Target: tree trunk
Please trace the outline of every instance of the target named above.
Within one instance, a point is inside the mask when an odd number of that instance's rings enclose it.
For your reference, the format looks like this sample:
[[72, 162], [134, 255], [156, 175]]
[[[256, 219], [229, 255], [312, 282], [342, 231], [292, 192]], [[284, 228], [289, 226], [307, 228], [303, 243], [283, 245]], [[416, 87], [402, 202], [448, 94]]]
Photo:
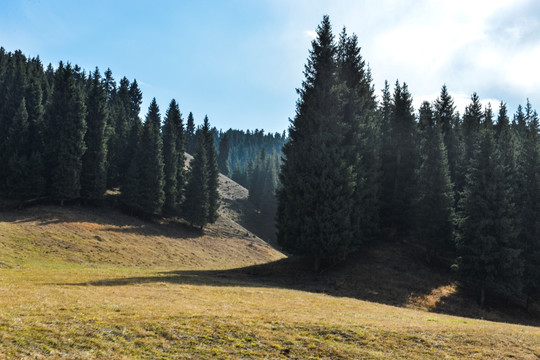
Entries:
[[485, 287], [483, 286], [481, 288], [480, 301], [480, 305], [483, 309], [485, 307], [486, 293]]

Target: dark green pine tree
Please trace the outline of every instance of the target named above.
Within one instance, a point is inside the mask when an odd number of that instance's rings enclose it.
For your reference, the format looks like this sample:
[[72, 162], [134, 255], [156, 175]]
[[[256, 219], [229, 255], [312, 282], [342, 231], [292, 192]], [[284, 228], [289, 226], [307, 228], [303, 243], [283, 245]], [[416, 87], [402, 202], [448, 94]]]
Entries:
[[66, 200], [79, 198], [81, 186], [80, 181], [82, 162], [82, 158], [86, 149], [84, 138], [87, 129], [86, 120], [86, 109], [81, 88], [75, 81], [74, 71], [71, 65], [64, 66], [61, 62], [54, 77], [54, 91], [47, 110], [48, 142], [47, 146], [49, 162], [47, 165], [50, 172], [49, 183], [49, 195], [54, 199], [60, 200], [61, 204]]
[[197, 138], [196, 140], [194, 116], [191, 112], [190, 112], [187, 119], [186, 132], [186, 152], [190, 154], [194, 154], [196, 146]]
[[278, 192], [278, 206], [277, 217], [278, 241], [285, 251], [297, 255], [309, 255], [315, 260], [315, 269], [319, 268], [321, 259], [338, 258], [342, 257], [354, 249], [353, 231], [350, 216], [352, 210], [355, 181], [352, 167], [348, 162], [344, 140], [347, 128], [344, 123], [338, 93], [336, 74], [336, 48], [328, 15], [324, 17], [317, 29], [317, 37], [312, 43], [312, 47], [304, 73], [305, 77], [302, 86], [298, 91], [300, 98], [297, 103], [296, 115], [289, 128], [289, 140], [283, 148], [283, 163], [280, 176], [282, 186]]
[[447, 155], [441, 130], [442, 124], [437, 124], [429, 102], [421, 105], [419, 121], [422, 127], [421, 162], [417, 177], [418, 181], [417, 194], [415, 205], [416, 220], [415, 225], [417, 238], [427, 249], [427, 258], [429, 262], [436, 261], [440, 254], [454, 248], [454, 207], [453, 191], [449, 175]]
[[198, 226], [202, 229], [208, 222], [209, 208], [208, 175], [205, 137], [199, 133], [203, 130], [198, 130], [196, 151], [190, 165], [191, 169], [186, 189], [185, 200], [183, 204], [183, 216], [185, 220], [189, 222], [191, 226]]
[[28, 177], [30, 184], [30, 188], [28, 192], [29, 198], [36, 198], [44, 195], [46, 183], [43, 155], [45, 153], [44, 144], [45, 128], [44, 115], [45, 111], [44, 104], [44, 93], [43, 88], [47, 88], [45, 76], [40, 62], [38, 60], [34, 66], [34, 72], [29, 81], [29, 85], [25, 92], [26, 103], [26, 107], [28, 111], [28, 134], [27, 139], [28, 145], [27, 149], [30, 163], [29, 167], [31, 172]]
[[180, 111], [178, 105], [173, 98], [166, 113], [163, 128], [163, 148], [164, 170], [164, 178], [165, 182], [164, 189], [165, 197], [164, 208], [164, 212], [169, 213], [173, 213], [176, 209], [181, 199], [181, 195], [182, 185], [178, 185], [179, 171], [183, 172], [183, 165], [180, 161], [180, 157], [183, 150], [182, 148], [177, 149], [178, 143], [178, 137], [183, 135], [180, 133], [182, 121]]
[[219, 171], [226, 176], [229, 176], [230, 169], [229, 166], [229, 162], [230, 144], [229, 137], [228, 133], [225, 133], [221, 140], [219, 144], [218, 167]]
[[136, 79], [131, 84], [129, 90], [130, 105], [129, 120], [130, 125], [134, 120], [139, 119], [140, 107], [142, 103], [142, 93], [138, 86]]
[[129, 161], [129, 165], [124, 175], [121, 190], [121, 201], [127, 208], [133, 211], [142, 212], [142, 210], [139, 206], [141, 196], [140, 191], [140, 175], [141, 177], [139, 166], [139, 150], [141, 146], [141, 140], [143, 129], [143, 125], [139, 118], [135, 118], [132, 122], [127, 145], [126, 153], [131, 154], [131, 157]]
[[456, 195], [463, 190], [464, 182], [464, 177], [458, 179], [458, 174], [464, 173], [464, 170], [462, 169], [460, 136], [459, 135], [460, 130], [459, 123], [459, 119], [456, 123], [456, 117], [454, 101], [450, 94], [448, 92], [446, 85], [442, 85], [441, 92], [434, 105], [437, 124], [439, 124], [443, 137], [443, 141], [447, 152], [450, 177], [451, 181], [454, 185], [455, 193]]
[[528, 126], [528, 130], [519, 151], [517, 170], [518, 185], [517, 198], [520, 205], [518, 213], [519, 235], [519, 241], [522, 251], [522, 258], [524, 262], [524, 272], [523, 277], [524, 287], [523, 291], [527, 297], [526, 307], [529, 311], [530, 303], [532, 298], [540, 299], [540, 135], [540, 128], [539, 121], [537, 116], [532, 116]]
[[115, 93], [113, 101], [108, 108], [111, 114], [109, 122], [108, 137], [108, 157], [107, 161], [108, 165], [107, 178], [108, 188], [114, 188], [121, 184], [123, 174], [127, 166], [124, 162], [126, 155], [125, 153], [127, 144], [127, 140], [129, 132], [129, 118], [131, 102], [129, 94], [129, 80], [124, 76], [120, 81], [118, 89]]
[[[412, 106], [412, 98], [405, 83], [401, 87], [397, 81], [392, 101], [389, 119], [389, 123], [385, 125], [383, 119], [383, 131], [388, 132], [382, 135], [388, 137], [382, 141], [381, 156], [382, 167], [381, 182], [381, 220], [389, 238], [393, 239], [397, 236], [404, 236], [410, 231], [413, 218], [412, 204], [415, 197], [415, 173], [419, 162], [416, 142], [417, 136], [416, 122]], [[385, 102], [383, 96], [383, 106], [387, 106]]]
[[144, 124], [140, 144], [139, 143], [137, 167], [139, 168], [139, 189], [138, 193], [140, 194], [139, 207], [143, 212], [153, 215], [160, 215], [162, 211], [165, 198], [164, 189], [164, 168], [162, 151], [163, 145], [160, 130], [161, 119], [157, 103], [154, 98], [149, 107], [148, 113]]
[[8, 162], [8, 171], [6, 175], [6, 186], [5, 193], [8, 198], [24, 200], [32, 198], [32, 192], [31, 165], [28, 153], [29, 148], [28, 137], [29, 133], [28, 118], [28, 114], [26, 110], [26, 100], [23, 98], [13, 119], [8, 134], [6, 147], [10, 154]]
[[470, 163], [466, 184], [461, 202], [459, 218], [459, 228], [457, 240], [458, 257], [456, 266], [462, 278], [480, 289], [480, 304], [484, 306], [486, 298], [486, 288], [506, 294], [514, 294], [520, 291], [522, 266], [519, 250], [516, 245], [515, 230], [509, 216], [512, 204], [505, 183], [503, 168], [499, 165], [500, 156], [496, 148], [492, 130], [488, 128], [483, 128], [480, 133], [479, 140]]
[[347, 147], [348, 163], [352, 166], [355, 179], [354, 198], [354, 203], [351, 215], [351, 221], [354, 231], [355, 242], [359, 244], [375, 237], [379, 228], [379, 202], [380, 156], [379, 152], [380, 144], [380, 127], [379, 118], [376, 112], [377, 106], [373, 88], [371, 84], [371, 76], [360, 54], [360, 49], [356, 34], [348, 37], [344, 28], [339, 39], [337, 53], [338, 76], [341, 83], [341, 96], [344, 100], [343, 111], [343, 121], [347, 128], [343, 146]]
[[220, 198], [218, 190], [219, 186], [219, 171], [217, 161], [217, 155], [213, 136], [210, 127], [208, 117], [205, 115], [201, 134], [204, 138], [206, 150], [207, 169], [208, 181], [207, 185], [208, 197], [208, 223], [213, 223], [217, 220]]
[[88, 79], [89, 85], [86, 101], [86, 106], [87, 112], [86, 121], [88, 128], [85, 137], [86, 151], [82, 159], [81, 184], [81, 198], [88, 200], [102, 200], [106, 189], [106, 156], [107, 154], [106, 129], [108, 119], [106, 94], [97, 67], [93, 74], [90, 74]]
[[467, 167], [474, 154], [475, 149], [481, 126], [480, 126], [483, 121], [482, 105], [476, 92], [471, 97], [471, 103], [466, 107], [462, 125], [462, 132], [464, 147], [464, 161]]

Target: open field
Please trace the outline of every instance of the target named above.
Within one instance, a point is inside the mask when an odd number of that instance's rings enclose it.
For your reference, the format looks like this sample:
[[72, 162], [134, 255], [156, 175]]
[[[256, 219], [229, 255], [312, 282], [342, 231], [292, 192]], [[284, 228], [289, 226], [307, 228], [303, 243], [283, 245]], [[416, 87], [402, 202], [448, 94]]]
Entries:
[[540, 328], [475, 320], [406, 309], [358, 300], [308, 292], [241, 283], [203, 273], [165, 269], [142, 269], [119, 267], [58, 266], [46, 268], [0, 269], [0, 358], [24, 357], [33, 358], [214, 358], [402, 358], [423, 359], [427, 358], [538, 359], [540, 346]]
[[[426, 282], [427, 271], [398, 257], [400, 250], [371, 249], [370, 256], [358, 254], [353, 264], [343, 264], [322, 274], [312, 274], [307, 263], [289, 260], [226, 216], [203, 232], [193, 231], [173, 222], [144, 222], [110, 209], [89, 210], [79, 207], [35, 207], [26, 210], [0, 213], [0, 358], [45, 358], [88, 359], [135, 358], [164, 359], [253, 358], [342, 359], [359, 358], [456, 359], [465, 358], [488, 359], [538, 359], [540, 355], [540, 328], [536, 327], [478, 320], [429, 312], [454, 308], [456, 290], [444, 275], [434, 275]], [[393, 266], [386, 270], [379, 267], [394, 258]]]

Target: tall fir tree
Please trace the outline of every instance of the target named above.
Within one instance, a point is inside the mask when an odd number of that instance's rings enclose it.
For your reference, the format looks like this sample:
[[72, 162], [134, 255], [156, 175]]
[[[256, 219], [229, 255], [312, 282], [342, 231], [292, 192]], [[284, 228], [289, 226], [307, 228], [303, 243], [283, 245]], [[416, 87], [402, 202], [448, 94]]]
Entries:
[[187, 119], [186, 132], [186, 152], [190, 154], [194, 154], [196, 146], [197, 139], [196, 138], [195, 130], [196, 130], [195, 126], [194, 117], [192, 113], [193, 112], [190, 112]]
[[421, 162], [417, 177], [418, 181], [415, 209], [416, 218], [415, 225], [415, 233], [418, 239], [427, 248], [427, 257], [429, 262], [436, 261], [440, 254], [454, 248], [454, 207], [453, 191], [449, 173], [447, 155], [442, 134], [443, 123], [436, 123], [430, 104], [426, 102], [421, 105], [419, 121], [422, 127]]
[[328, 15], [324, 17], [317, 29], [317, 37], [312, 43], [312, 47], [304, 73], [305, 79], [298, 91], [300, 98], [297, 103], [296, 115], [289, 128], [289, 140], [283, 148], [283, 163], [280, 176], [282, 186], [278, 192], [278, 206], [277, 217], [278, 241], [284, 250], [293, 254], [311, 256], [315, 261], [315, 268], [319, 269], [321, 258], [338, 258], [344, 256], [354, 248], [353, 233], [350, 215], [352, 210], [355, 181], [352, 166], [348, 165], [346, 149], [343, 145], [346, 131], [339, 102], [336, 74], [336, 48]]
[[485, 306], [487, 288], [507, 294], [514, 294], [519, 292], [521, 284], [522, 263], [515, 239], [515, 230], [508, 216], [512, 205], [508, 195], [502, 168], [499, 162], [499, 155], [495, 146], [492, 129], [486, 127], [480, 131], [479, 141], [471, 159], [461, 206], [457, 244], [458, 257], [457, 262], [457, 267], [461, 276], [468, 282], [477, 286], [480, 290], [480, 305]]
[[351, 214], [351, 223], [353, 228], [355, 242], [359, 244], [376, 236], [379, 226], [379, 174], [380, 162], [379, 150], [380, 144], [380, 125], [376, 110], [376, 102], [370, 74], [360, 53], [357, 35], [347, 36], [345, 27], [340, 35], [337, 50], [337, 65], [340, 84], [341, 96], [344, 100], [343, 109], [343, 122], [347, 128], [343, 146], [347, 147], [348, 163], [352, 167], [355, 180], [355, 184], [353, 197], [354, 201]]
[[390, 113], [385, 136], [389, 137], [382, 144], [381, 153], [382, 157], [381, 192], [381, 220], [390, 240], [408, 234], [411, 229], [413, 211], [411, 207], [415, 196], [415, 174], [418, 164], [418, 151], [416, 143], [417, 135], [416, 123], [412, 105], [412, 98], [405, 83], [402, 86], [396, 82]]
[[88, 200], [102, 200], [106, 189], [106, 156], [107, 154], [106, 129], [108, 118], [106, 98], [106, 94], [101, 81], [101, 76], [97, 68], [88, 78], [89, 86], [86, 102], [86, 106], [87, 112], [86, 121], [88, 129], [85, 135], [85, 140], [86, 150], [82, 159], [81, 182], [81, 198]]
[[464, 162], [467, 167], [473, 156], [480, 131], [481, 126], [480, 126], [484, 119], [480, 100], [476, 92], [471, 97], [471, 103], [466, 107], [464, 117], [463, 115], [462, 133], [464, 145]]
[[183, 205], [183, 209], [182, 213], [184, 218], [193, 226], [198, 226], [202, 229], [208, 223], [209, 207], [208, 176], [205, 136], [199, 133], [203, 130], [198, 130], [197, 145], [195, 153], [190, 165], [191, 168], [189, 176], [189, 180], [186, 189], [186, 196]]
[[47, 110], [48, 142], [48, 168], [50, 172], [49, 181], [49, 195], [54, 199], [60, 200], [62, 204], [64, 200], [76, 199], [80, 197], [80, 191], [81, 187], [80, 180], [82, 164], [82, 158], [86, 149], [84, 138], [87, 128], [85, 119], [86, 115], [86, 108], [83, 97], [82, 90], [75, 80], [74, 71], [70, 64], [65, 66], [61, 62], [54, 77], [54, 91]]
[[517, 195], [518, 203], [521, 205], [518, 210], [519, 238], [519, 243], [522, 250], [522, 257], [524, 264], [523, 282], [524, 288], [524, 293], [527, 298], [526, 307], [529, 311], [532, 298], [540, 299], [540, 135], [540, 128], [539, 121], [537, 116], [532, 116], [528, 126], [528, 130], [523, 141], [523, 146], [519, 147], [517, 169]]
[[183, 148], [177, 148], [179, 145], [178, 137], [183, 135], [181, 131], [182, 124], [181, 115], [178, 105], [173, 98], [166, 113], [163, 128], [163, 147], [164, 169], [164, 178], [165, 182], [164, 189], [165, 196], [164, 209], [165, 213], [173, 213], [176, 209], [181, 199], [182, 184], [178, 183], [179, 176], [179, 172], [183, 172], [183, 165], [180, 158], [183, 153]]
[[161, 119], [157, 103], [154, 98], [149, 107], [148, 113], [143, 128], [140, 144], [138, 151], [138, 166], [140, 174], [139, 181], [139, 191], [140, 197], [139, 206], [142, 211], [148, 214], [157, 215], [161, 214], [165, 198], [164, 191], [164, 169], [162, 149], [163, 145], [161, 137], [160, 128]]
[[206, 163], [208, 179], [207, 187], [208, 193], [208, 223], [213, 223], [217, 220], [220, 198], [218, 190], [219, 186], [219, 171], [217, 161], [217, 155], [213, 136], [210, 127], [209, 121], [207, 116], [205, 116], [202, 129], [201, 136], [203, 136], [206, 149]]
[[121, 189], [121, 201], [128, 209], [137, 211], [138, 212], [142, 212], [139, 206], [141, 184], [140, 179], [141, 176], [139, 166], [139, 150], [141, 146], [141, 141], [143, 129], [143, 125], [139, 118], [135, 118], [132, 122], [127, 145], [126, 153], [131, 155], [128, 168], [126, 169], [126, 173], [124, 174]]

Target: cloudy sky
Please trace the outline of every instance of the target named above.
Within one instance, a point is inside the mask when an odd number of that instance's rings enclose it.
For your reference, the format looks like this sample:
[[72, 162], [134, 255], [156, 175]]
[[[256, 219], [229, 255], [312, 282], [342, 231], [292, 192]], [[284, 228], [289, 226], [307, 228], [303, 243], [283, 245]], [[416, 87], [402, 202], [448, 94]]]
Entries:
[[81, 0], [77, 1], [3, 0], [0, 13], [0, 45], [10, 52], [20, 48], [27, 56], [39, 55], [43, 62], [56, 64], [61, 60], [77, 64], [87, 70], [110, 68], [117, 80], [124, 76], [139, 81], [144, 95], [143, 114], [152, 97], [156, 97], [163, 114], [172, 97], [177, 100], [185, 117], [192, 110], [198, 124], [207, 113], [211, 124], [219, 128], [262, 129], [273, 132], [286, 129], [295, 109], [296, 91], [304, 77], [302, 73], [314, 31], [325, 13], [329, 15], [336, 35], [346, 25], [348, 32], [358, 34], [363, 57], [372, 69], [375, 87], [379, 94], [385, 80], [406, 82], [413, 95], [416, 109], [422, 100], [434, 100], [445, 82], [461, 112], [475, 90], [485, 102], [490, 101], [496, 110], [501, 100], [507, 103], [511, 113], [528, 98], [536, 109], [540, 103], [540, 2], [536, 0], [446, 1], [426, 0], [407, 1], [389, 0], [366, 1], [268, 0], [129, 1]]

